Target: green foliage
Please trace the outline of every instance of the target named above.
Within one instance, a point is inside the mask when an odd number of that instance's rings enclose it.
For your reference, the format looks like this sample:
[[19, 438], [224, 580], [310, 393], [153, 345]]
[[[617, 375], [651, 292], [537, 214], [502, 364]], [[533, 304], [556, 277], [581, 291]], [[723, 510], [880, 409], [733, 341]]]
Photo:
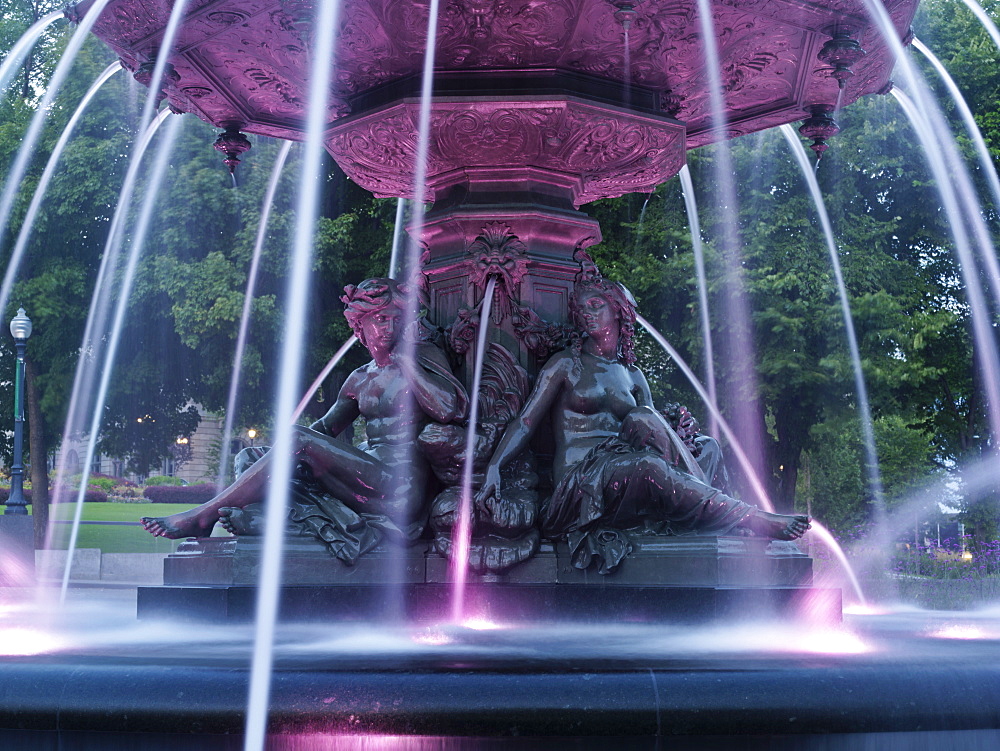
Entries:
[[94, 486], [106, 493], [110, 494], [119, 482], [119, 478], [90, 476], [88, 479], [88, 485]]
[[156, 475], [147, 478], [144, 483], [147, 487], [152, 486], [180, 486], [185, 484], [180, 478], [162, 475]]
[[[799, 480], [799, 508], [810, 512], [836, 533], [845, 534], [853, 528], [871, 522], [874, 514], [874, 497], [867, 466], [859, 421], [853, 414], [845, 412], [825, 420], [812, 428], [810, 445]], [[939, 471], [935, 464], [931, 434], [920, 426], [908, 424], [902, 416], [894, 414], [877, 418], [873, 425], [885, 506], [890, 512], [907, 501], [913, 492], [929, 483]]]

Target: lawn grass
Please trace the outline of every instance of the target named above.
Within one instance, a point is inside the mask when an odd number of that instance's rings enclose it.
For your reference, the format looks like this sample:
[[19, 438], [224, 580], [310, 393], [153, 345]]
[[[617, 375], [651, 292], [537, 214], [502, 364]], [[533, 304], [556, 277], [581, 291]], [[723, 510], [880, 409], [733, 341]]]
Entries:
[[[133, 503], [109, 503], [84, 503], [81, 520], [85, 522], [119, 522], [115, 524], [81, 524], [77, 541], [77, 548], [99, 548], [105, 553], [171, 553], [181, 541], [155, 537], [144, 530], [139, 522], [141, 516], [163, 516], [191, 508], [191, 504]], [[53, 547], [57, 549], [67, 549], [71, 532], [71, 524], [56, 523]], [[75, 511], [75, 503], [55, 505], [51, 510], [51, 519], [58, 522], [72, 521]]]

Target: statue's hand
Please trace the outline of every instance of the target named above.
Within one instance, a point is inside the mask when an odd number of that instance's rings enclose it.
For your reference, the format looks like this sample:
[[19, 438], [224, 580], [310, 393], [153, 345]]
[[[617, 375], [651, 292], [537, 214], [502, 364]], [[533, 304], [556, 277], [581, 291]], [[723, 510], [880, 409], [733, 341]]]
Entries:
[[679, 437], [683, 439], [697, 434], [700, 430], [700, 426], [698, 422], [685, 407], [681, 407], [676, 431]]
[[476, 494], [474, 501], [477, 508], [491, 516], [492, 512], [490, 500], [499, 498], [500, 492], [500, 473], [499, 468], [492, 464], [487, 467], [483, 482]]

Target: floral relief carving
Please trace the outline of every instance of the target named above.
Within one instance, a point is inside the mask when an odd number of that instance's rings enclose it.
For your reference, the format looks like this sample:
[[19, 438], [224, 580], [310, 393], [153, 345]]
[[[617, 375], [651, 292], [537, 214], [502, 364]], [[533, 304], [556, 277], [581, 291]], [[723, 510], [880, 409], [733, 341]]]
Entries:
[[[529, 105], [495, 101], [441, 104], [432, 111], [432, 139], [427, 174], [433, 186], [436, 177], [472, 166], [527, 167], [580, 176], [583, 185], [574, 199], [578, 204], [634, 190], [650, 189], [670, 176], [664, 170], [682, 165], [684, 152], [683, 126], [660, 120], [640, 118], [581, 103], [552, 101]], [[416, 148], [416, 104], [394, 107], [392, 113], [357, 120], [336, 130], [327, 146], [344, 170], [362, 186], [382, 196], [390, 184], [403, 191], [397, 195], [411, 196]]]

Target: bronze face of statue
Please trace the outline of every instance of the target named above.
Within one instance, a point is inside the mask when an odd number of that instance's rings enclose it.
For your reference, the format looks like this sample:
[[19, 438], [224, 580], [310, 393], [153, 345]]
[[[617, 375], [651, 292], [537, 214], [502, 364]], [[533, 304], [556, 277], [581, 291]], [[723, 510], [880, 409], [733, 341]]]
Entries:
[[669, 425], [653, 408], [649, 385], [635, 363], [632, 341], [636, 317], [634, 300], [623, 286], [600, 279], [578, 282], [570, 305], [577, 326], [586, 336], [579, 344], [552, 356], [542, 370], [521, 413], [510, 423], [489, 464], [476, 502], [489, 511], [501, 496], [500, 470], [527, 447], [539, 424], [548, 421], [554, 432], [553, 494], [541, 512], [542, 534], [547, 537], [569, 537], [572, 546], [582, 545], [605, 530], [627, 529], [650, 523], [662, 523], [675, 533], [694, 531], [724, 534], [741, 527], [766, 537], [789, 540], [799, 538], [809, 527], [809, 518], [769, 513], [730, 497], [674, 467]]
[[[464, 418], [469, 400], [463, 386], [452, 376], [443, 352], [431, 344], [413, 340], [403, 326], [416, 320], [415, 311], [407, 312], [407, 290], [392, 279], [372, 279], [345, 289], [346, 317], [361, 342], [367, 347], [374, 360], [350, 374], [329, 411], [309, 428], [296, 429], [296, 457], [322, 490], [350, 513], [381, 516], [410, 536], [418, 534], [425, 506], [428, 469], [422, 457], [413, 448], [416, 435], [429, 422], [449, 423]], [[172, 538], [209, 535], [218, 520], [232, 532], [245, 532], [247, 521], [241, 509], [264, 500], [270, 476], [270, 458], [265, 455], [215, 498], [194, 509], [162, 518], [142, 518], [143, 527], [154, 535]], [[359, 416], [366, 418], [368, 440], [364, 451], [336, 438]]]

